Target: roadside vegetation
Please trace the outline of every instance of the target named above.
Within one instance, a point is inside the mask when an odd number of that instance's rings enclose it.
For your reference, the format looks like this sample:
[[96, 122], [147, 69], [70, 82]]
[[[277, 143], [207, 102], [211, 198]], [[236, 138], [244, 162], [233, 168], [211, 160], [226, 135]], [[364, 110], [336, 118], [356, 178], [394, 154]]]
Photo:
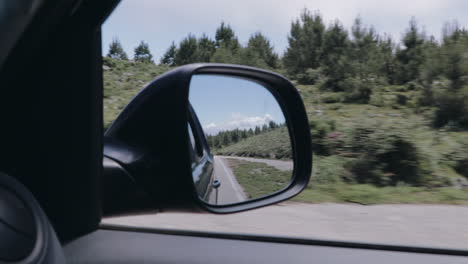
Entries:
[[[221, 145], [216, 146], [215, 144], [213, 149], [212, 147], [212, 152], [217, 155], [231, 156], [250, 157], [272, 159], [292, 159], [292, 151], [290, 139], [287, 127], [281, 126], [282, 127], [268, 128], [263, 130], [259, 129], [257, 134], [253, 134], [250, 136], [235, 141], [231, 141], [231, 144]], [[225, 133], [220, 135], [224, 138]], [[210, 143], [210, 137], [208, 137], [209, 141]]]
[[226, 158], [226, 159], [238, 182], [241, 186], [249, 199], [257, 198], [277, 192], [287, 187], [291, 179], [291, 171], [282, 171], [275, 168], [264, 163], [258, 162], [252, 162], [243, 160]]
[[[353, 202], [366, 204], [379, 203], [435, 203], [468, 204], [468, 31], [455, 22], [444, 24], [442, 37], [428, 36], [414, 18], [410, 21], [400, 42], [378, 32], [358, 16], [349, 30], [338, 21], [327, 24], [319, 12], [304, 10], [292, 24], [288, 38], [289, 46], [282, 57], [276, 54], [268, 38], [260, 33], [254, 33], [247, 43], [242, 45], [229, 25], [222, 23], [215, 33], [215, 39], [205, 36], [197, 37], [191, 34], [178, 44], [173, 43], [162, 57], [158, 66], [154, 63], [146, 42], [137, 57], [136, 50], [133, 60], [129, 60], [117, 39], [111, 45], [108, 56], [104, 58], [105, 110], [105, 126], [109, 124], [134, 95], [150, 80], [173, 67], [194, 62], [219, 62], [245, 64], [272, 70], [284, 74], [295, 83], [305, 103], [313, 137], [314, 165], [312, 179], [307, 189], [295, 200], [309, 202]], [[285, 127], [261, 133], [248, 133], [224, 142], [224, 134], [216, 141], [210, 140], [214, 153], [220, 154], [284, 159], [291, 157], [287, 131]]]

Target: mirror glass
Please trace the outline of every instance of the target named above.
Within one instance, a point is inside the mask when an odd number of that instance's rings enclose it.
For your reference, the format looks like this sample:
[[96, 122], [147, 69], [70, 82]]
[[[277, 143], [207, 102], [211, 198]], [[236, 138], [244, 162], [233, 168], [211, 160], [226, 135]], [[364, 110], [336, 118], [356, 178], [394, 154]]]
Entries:
[[290, 184], [293, 173], [293, 162], [291, 142], [283, 113], [277, 101], [267, 88], [255, 81], [248, 79], [224, 75], [210, 74], [200, 74], [192, 76], [189, 99], [191, 104], [190, 119], [188, 126], [190, 138], [193, 180], [200, 198], [211, 205], [222, 205], [233, 204], [272, 194], [286, 188]]

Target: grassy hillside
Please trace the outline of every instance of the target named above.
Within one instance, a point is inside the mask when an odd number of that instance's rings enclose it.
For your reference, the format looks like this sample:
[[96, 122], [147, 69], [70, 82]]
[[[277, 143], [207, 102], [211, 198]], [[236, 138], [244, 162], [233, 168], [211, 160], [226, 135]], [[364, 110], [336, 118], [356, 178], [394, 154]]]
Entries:
[[149, 82], [159, 75], [171, 69], [166, 66], [159, 66], [152, 64], [138, 63], [104, 57], [103, 59], [104, 79], [104, 127], [107, 128], [111, 123], [134, 96]]
[[[308, 187], [296, 200], [310, 202], [324, 202], [393, 203], [441, 203], [464, 204], [468, 203], [468, 131], [458, 130], [454, 127], [446, 126], [440, 129], [432, 128], [431, 122], [434, 112], [433, 108], [417, 106], [422, 92], [409, 86], [390, 86], [374, 88], [369, 104], [345, 103], [345, 95], [341, 93], [325, 92], [312, 85], [297, 85], [306, 106], [313, 136], [314, 164], [312, 179]], [[104, 65], [104, 112], [105, 126], [109, 125], [135, 94], [143, 88], [145, 84], [170, 68], [166, 67], [122, 61], [105, 58]], [[216, 150], [217, 154], [279, 158], [288, 158], [289, 139], [285, 128], [250, 137], [230, 146]]]
[[215, 154], [230, 156], [258, 157], [259, 158], [282, 159], [291, 159], [292, 157], [290, 138], [286, 127], [283, 127], [267, 132], [244, 139], [235, 144], [233, 144], [223, 148], [214, 150]]
[[[432, 128], [430, 119], [434, 110], [430, 108], [419, 108], [415, 106], [419, 94], [412, 90], [407, 91], [405, 87], [390, 86], [375, 92], [372, 97], [370, 104], [346, 104], [338, 102], [342, 95], [337, 93], [322, 92], [314, 86], [298, 85], [299, 90], [304, 100], [311, 125], [316, 127], [312, 131], [317, 141], [323, 145], [332, 144], [326, 140], [330, 134], [340, 135], [345, 138], [357, 127], [364, 125], [374, 126], [403, 133], [408, 140], [413, 143], [424, 158], [428, 161], [432, 173], [441, 177], [456, 178], [463, 178], [463, 176], [457, 173], [453, 167], [453, 160], [451, 155], [458, 150], [462, 149], [466, 150], [464, 142], [468, 142], [468, 131], [460, 131], [452, 130], [448, 127], [437, 129]], [[330, 155], [324, 155], [347, 158], [346, 153], [335, 151]], [[405, 96], [408, 102], [404, 105], [398, 103], [398, 96]], [[320, 135], [320, 130], [326, 131]]]

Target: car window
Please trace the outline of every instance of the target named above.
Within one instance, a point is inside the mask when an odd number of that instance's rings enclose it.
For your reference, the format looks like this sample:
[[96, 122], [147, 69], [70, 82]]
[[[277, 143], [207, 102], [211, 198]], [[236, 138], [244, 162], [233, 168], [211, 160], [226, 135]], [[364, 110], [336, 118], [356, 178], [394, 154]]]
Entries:
[[[308, 186], [301, 194], [289, 201], [252, 211], [229, 215], [167, 213], [109, 218], [103, 222], [159, 228], [301, 237], [316, 239], [444, 248], [468, 249], [468, 98], [468, 18], [465, 14], [468, 7], [467, 1], [388, 1], [377, 4], [373, 1], [296, 1], [290, 2], [257, 0], [231, 3], [210, 0], [192, 2], [124, 1], [103, 25], [104, 120], [106, 128], [129, 101], [151, 80], [167, 71], [188, 63], [207, 62], [242, 64], [278, 72], [291, 80], [300, 92], [308, 114], [314, 154], [312, 176]], [[195, 153], [203, 153], [198, 130], [188, 123], [190, 139]], [[153, 10], [164, 10], [155, 18]], [[210, 124], [202, 124], [201, 128], [206, 130]]]

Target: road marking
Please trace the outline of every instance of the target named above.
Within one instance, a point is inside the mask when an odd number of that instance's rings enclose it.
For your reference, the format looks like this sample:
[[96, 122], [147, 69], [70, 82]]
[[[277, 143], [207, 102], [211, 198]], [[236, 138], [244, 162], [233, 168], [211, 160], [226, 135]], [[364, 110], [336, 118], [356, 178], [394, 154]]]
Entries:
[[229, 171], [224, 163], [223, 159], [218, 157], [215, 157], [219, 162], [225, 172], [228, 179], [231, 185], [234, 190], [236, 195], [240, 202], [241, 201], [245, 201], [246, 199], [247, 198], [243, 195], [243, 191], [241, 190], [239, 185], [235, 179], [234, 175]]

